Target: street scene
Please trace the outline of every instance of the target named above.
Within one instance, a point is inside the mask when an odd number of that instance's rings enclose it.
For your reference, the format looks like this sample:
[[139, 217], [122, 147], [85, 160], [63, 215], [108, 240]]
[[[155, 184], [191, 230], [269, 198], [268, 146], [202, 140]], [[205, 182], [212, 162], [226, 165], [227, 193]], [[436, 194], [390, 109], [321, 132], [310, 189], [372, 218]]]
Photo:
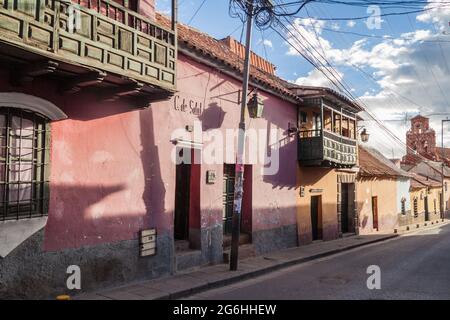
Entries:
[[[251, 300], [342, 299], [389, 300], [394, 299], [411, 300], [434, 299], [443, 299], [448, 300], [450, 296], [448, 288], [450, 276], [448, 269], [444, 267], [448, 262], [448, 249], [450, 226], [432, 228], [406, 235], [400, 238], [381, 244], [376, 244], [312, 262], [293, 267], [251, 280], [190, 296], [187, 299], [212, 299], [225, 300], [234, 299]], [[367, 269], [369, 265], [379, 265], [381, 272], [380, 290], [368, 290], [367, 285], [368, 276]]]
[[[450, 81], [450, 3], [445, 1], [217, 0], [0, 0], [0, 300], [165, 300], [179, 304], [170, 315], [208, 315], [218, 310], [187, 307], [192, 301], [371, 300], [450, 300], [450, 112], [447, 86]], [[241, 305], [230, 305], [226, 312], [242, 315]], [[277, 314], [267, 303], [256, 314]]]

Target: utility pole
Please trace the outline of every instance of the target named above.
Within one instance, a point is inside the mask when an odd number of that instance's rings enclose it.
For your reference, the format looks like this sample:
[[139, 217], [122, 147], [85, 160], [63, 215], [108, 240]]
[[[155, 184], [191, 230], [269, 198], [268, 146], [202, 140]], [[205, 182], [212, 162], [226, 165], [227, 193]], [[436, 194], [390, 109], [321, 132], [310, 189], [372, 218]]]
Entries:
[[234, 206], [232, 221], [232, 236], [230, 262], [230, 271], [236, 271], [238, 266], [238, 256], [240, 232], [241, 214], [242, 210], [243, 188], [244, 166], [245, 136], [245, 113], [247, 102], [250, 67], [251, 44], [253, 21], [253, 0], [248, 0], [246, 1], [242, 1], [246, 7], [247, 15], [246, 43], [243, 76], [243, 86], [241, 98], [241, 109], [238, 139], [238, 147], [236, 159], [235, 172]]

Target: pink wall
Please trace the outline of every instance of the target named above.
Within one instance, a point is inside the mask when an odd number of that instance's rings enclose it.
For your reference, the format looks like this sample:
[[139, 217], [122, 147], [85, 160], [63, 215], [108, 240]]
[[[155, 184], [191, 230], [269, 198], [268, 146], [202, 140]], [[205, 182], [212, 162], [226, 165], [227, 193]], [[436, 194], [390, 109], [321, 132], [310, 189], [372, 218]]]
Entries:
[[[69, 96], [59, 96], [52, 83], [40, 80], [19, 90], [41, 97], [54, 103], [69, 115], [69, 119], [52, 123], [50, 204], [48, 221], [45, 234], [45, 250], [55, 250], [136, 238], [140, 229], [156, 226], [159, 234], [172, 231], [175, 196], [175, 164], [170, 160], [174, 144], [170, 141], [173, 131], [194, 124], [194, 120], [202, 120], [204, 134], [218, 127], [222, 133], [226, 128], [235, 129], [239, 121], [238, 99], [240, 84], [233, 79], [180, 55], [178, 69], [178, 101], [186, 100], [187, 110], [181, 111], [174, 107], [174, 100], [154, 104], [146, 110], [131, 110], [125, 104], [99, 104], [95, 96], [80, 94]], [[261, 92], [266, 100], [264, 119], [247, 120], [248, 129], [264, 129], [271, 128], [277, 131], [278, 137], [272, 146], [279, 149], [282, 162], [279, 172], [273, 176], [261, 176], [262, 164], [252, 164], [252, 188], [251, 201], [253, 205], [251, 226], [253, 231], [277, 228], [282, 226], [296, 224], [296, 142], [294, 137], [287, 137], [288, 122], [296, 123], [296, 108], [291, 104], [271, 95]], [[196, 196], [201, 214], [194, 226], [214, 226], [222, 224], [223, 162], [197, 166], [200, 184]], [[206, 184], [206, 170], [216, 170], [216, 180], [215, 184]], [[204, 111], [201, 115], [189, 114], [189, 100], [192, 106], [201, 104]], [[8, 88], [7, 81], [1, 80], [3, 88]], [[19, 89], [10, 87], [11, 92]], [[2, 79], [9, 79], [4, 73]]]

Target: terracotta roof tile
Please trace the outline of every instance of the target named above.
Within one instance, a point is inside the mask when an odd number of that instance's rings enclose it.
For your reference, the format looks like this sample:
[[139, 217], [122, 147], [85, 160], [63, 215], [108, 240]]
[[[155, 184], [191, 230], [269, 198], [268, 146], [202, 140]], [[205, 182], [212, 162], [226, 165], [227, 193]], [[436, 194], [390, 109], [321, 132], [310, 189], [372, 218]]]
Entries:
[[359, 146], [359, 159], [360, 169], [359, 174], [363, 177], [386, 177], [391, 178], [406, 177], [407, 179], [411, 175], [399, 168], [388, 159], [376, 150], [366, 147]]
[[[238, 72], [243, 73], [243, 60], [235, 53], [222, 41], [216, 39], [205, 33], [180, 23], [178, 25], [178, 43], [179, 47], [193, 50], [207, 58], [215, 60]], [[255, 82], [264, 86], [276, 92], [280, 95], [285, 96], [297, 101], [301, 101], [302, 100], [284, 85], [284, 80], [276, 76], [263, 71], [253, 66], [251, 68], [251, 79]], [[170, 25], [170, 21], [166, 16], [157, 13], [156, 17], [158, 22], [164, 26], [169, 27]]]
[[442, 183], [440, 182], [425, 176], [419, 174], [413, 173], [411, 175], [412, 179], [411, 180], [411, 187], [415, 189], [420, 189], [426, 187], [442, 187]]

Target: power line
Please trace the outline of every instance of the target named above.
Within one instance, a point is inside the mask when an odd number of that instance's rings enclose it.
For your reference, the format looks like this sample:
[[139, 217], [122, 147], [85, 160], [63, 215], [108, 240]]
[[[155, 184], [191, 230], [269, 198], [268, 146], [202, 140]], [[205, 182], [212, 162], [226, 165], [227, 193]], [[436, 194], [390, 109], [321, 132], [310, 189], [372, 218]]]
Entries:
[[[361, 99], [358, 99], [352, 95], [351, 91], [347, 89], [345, 84], [340, 80], [335, 77], [334, 73], [329, 70], [334, 71], [334, 67], [332, 67], [330, 63], [331, 68], [327, 69], [319, 68], [316, 62], [319, 62], [323, 67], [323, 64], [314, 56], [310, 50], [301, 45], [312, 57], [307, 57], [305, 53], [301, 52], [297, 47], [292, 45], [278, 30], [275, 30], [288, 44], [296, 50], [309, 62], [316, 68], [323, 73], [326, 78], [338, 88], [342, 88], [353, 100], [358, 102], [367, 115], [371, 117], [384, 132], [388, 134], [388, 136], [407, 148], [411, 149], [415, 154], [415, 151], [410, 148], [400, 139], [388, 128], [372, 113]], [[278, 20], [278, 24], [282, 26], [289, 32], [291, 31]], [[330, 80], [330, 76], [326, 73], [327, 71], [331, 73], [331, 76], [335, 78]], [[294, 36], [300, 43], [299, 39]]]
[[206, 0], [203, 0], [202, 2], [195, 12], [190, 19], [187, 24], [190, 25], [191, 23], [197, 15], [202, 8], [203, 6], [206, 2]]
[[[359, 104], [364, 112], [373, 119], [382, 130], [385, 133], [390, 137], [402, 145], [406, 146], [407, 150], [409, 149], [419, 157], [428, 160], [424, 157], [417, 154], [417, 152], [408, 146], [400, 139], [373, 114], [361, 99], [356, 98], [347, 87], [346, 81], [336, 76], [336, 71], [326, 58], [320, 54], [314, 46], [299, 32], [298, 33], [310, 47], [311, 48], [306, 47], [289, 28], [282, 23], [279, 18], [272, 15], [271, 19], [272, 19], [286, 31], [291, 34], [291, 38], [296, 39], [298, 47], [293, 44], [278, 30], [271, 25], [273, 21], [267, 21], [266, 25], [271, 26], [273, 30], [293, 48], [318, 70], [337, 88], [348, 94], [348, 96]], [[233, 2], [236, 3], [242, 8], [240, 1], [236, 0], [230, 0], [230, 6]], [[280, 16], [285, 18], [291, 26], [295, 28], [286, 17], [291, 15], [285, 14]], [[245, 14], [253, 15], [258, 13], [253, 11]], [[318, 56], [322, 58], [322, 61], [316, 57], [313, 51], [315, 51]], [[324, 65], [323, 61], [329, 66], [328, 68]], [[302, 50], [302, 51], [298, 48], [299, 46]]]

